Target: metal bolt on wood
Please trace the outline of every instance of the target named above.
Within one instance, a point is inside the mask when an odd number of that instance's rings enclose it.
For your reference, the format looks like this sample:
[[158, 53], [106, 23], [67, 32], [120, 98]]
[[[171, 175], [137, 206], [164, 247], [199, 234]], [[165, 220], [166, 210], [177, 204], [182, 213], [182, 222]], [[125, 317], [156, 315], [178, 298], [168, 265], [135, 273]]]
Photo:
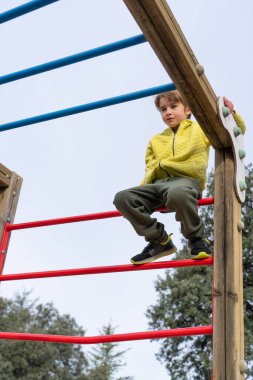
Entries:
[[204, 73], [204, 67], [200, 64], [196, 64], [196, 70], [199, 76], [202, 76]]
[[243, 360], [241, 360], [240, 363], [240, 373], [243, 374], [246, 372], [248, 368], [247, 363]]
[[244, 228], [244, 224], [241, 220], [239, 223], [238, 221], [237, 227], [239, 232], [241, 232]]

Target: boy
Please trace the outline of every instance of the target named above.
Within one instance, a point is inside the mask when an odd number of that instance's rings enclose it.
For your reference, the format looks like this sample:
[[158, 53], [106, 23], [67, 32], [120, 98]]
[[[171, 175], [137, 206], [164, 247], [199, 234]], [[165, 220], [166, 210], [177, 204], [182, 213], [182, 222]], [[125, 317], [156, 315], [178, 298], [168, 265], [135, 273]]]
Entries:
[[[157, 95], [155, 99], [155, 105], [160, 112], [164, 122], [168, 127], [161, 133], [154, 136], [149, 143], [146, 154], [146, 175], [140, 186], [124, 190], [116, 194], [114, 201], [115, 206], [132, 225], [137, 233], [145, 238], [149, 242], [142, 252], [132, 257], [131, 262], [136, 265], [153, 261], [176, 252], [176, 248], [173, 243], [171, 237], [164, 229], [164, 225], [151, 216], [154, 210], [163, 206], [175, 212], [175, 219], [181, 223], [181, 232], [187, 240], [192, 259], [202, 259], [210, 257], [211, 253], [207, 242], [204, 238], [204, 225], [198, 214], [197, 203], [205, 186], [210, 144], [207, 138], [198, 123], [190, 120], [191, 111], [177, 90]], [[235, 113], [233, 105], [228, 99], [224, 98], [224, 103], [234, 115], [235, 120], [244, 133], [245, 127], [241, 118]]]

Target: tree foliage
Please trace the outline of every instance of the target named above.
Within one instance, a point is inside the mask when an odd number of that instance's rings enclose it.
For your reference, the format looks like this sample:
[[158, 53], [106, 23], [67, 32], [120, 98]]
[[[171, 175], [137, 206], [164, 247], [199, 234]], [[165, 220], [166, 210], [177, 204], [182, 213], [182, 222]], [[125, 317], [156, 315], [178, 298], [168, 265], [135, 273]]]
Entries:
[[[125, 365], [122, 361], [122, 357], [126, 351], [117, 351], [118, 344], [114, 343], [108, 343], [95, 346], [89, 353], [90, 362], [92, 366], [89, 376], [89, 380], [111, 380], [115, 378], [114, 375], [119, 369]], [[110, 323], [106, 326], [104, 326], [100, 332], [101, 335], [111, 335], [115, 333], [115, 329]], [[115, 380], [132, 380], [132, 377], [120, 377]]]
[[[33, 380], [37, 379], [44, 380], [52, 379], [57, 380], [84, 380], [88, 379], [85, 374], [88, 366], [88, 362], [79, 345], [68, 345], [39, 342], [8, 340], [2, 340], [0, 343], [0, 366], [1, 380]], [[68, 315], [61, 316], [51, 303], [43, 305], [29, 299], [29, 293], [25, 292], [11, 300], [0, 298], [0, 331], [7, 331], [22, 332], [65, 335], [84, 335], [83, 329], [77, 326], [75, 320]]]
[[[192, 268], [180, 268], [173, 271], [166, 270], [164, 276], [159, 276], [155, 283], [155, 289], [157, 293], [157, 300], [155, 304], [149, 307], [146, 314], [148, 318], [150, 329], [163, 329], [205, 325], [211, 324], [211, 317], [212, 307], [211, 303], [212, 283], [212, 267], [194, 267]], [[197, 336], [160, 340], [160, 349], [156, 356], [158, 360], [164, 364], [172, 380], [181, 379], [211, 379], [212, 345], [210, 336]], [[252, 372], [253, 364], [253, 267], [253, 168], [250, 164], [246, 169], [247, 194], [242, 209], [242, 216], [245, 226], [243, 233], [243, 271], [244, 293], [245, 323], [245, 358], [249, 366], [248, 375]], [[214, 213], [213, 206], [208, 206], [201, 209], [200, 213], [204, 222], [206, 233], [213, 246], [213, 223]], [[207, 185], [207, 196], [213, 196], [214, 190], [214, 175], [210, 173]], [[188, 257], [187, 243], [183, 240], [183, 248], [177, 253], [176, 259]]]
[[[122, 359], [125, 351], [117, 352], [117, 344], [99, 345], [93, 349], [97, 354], [84, 353], [81, 345], [51, 343], [27, 341], [7, 340], [0, 340], [0, 376], [1, 380], [98, 380], [115, 380], [115, 374], [123, 364]], [[0, 298], [0, 331], [26, 332], [35, 333], [60, 335], [83, 336], [85, 332], [75, 321], [70, 315], [60, 315], [52, 303], [42, 304], [38, 304], [37, 300], [30, 300], [29, 295], [30, 291], [15, 296], [14, 299], [10, 299]], [[105, 334], [113, 330], [110, 324], [102, 329]], [[126, 380], [131, 378], [117, 379], [118, 380]]]
[[247, 185], [246, 196], [245, 202], [242, 208], [243, 221], [245, 227], [243, 231], [243, 276], [244, 298], [244, 324], [245, 332], [245, 359], [248, 364], [249, 369], [248, 369], [246, 378], [251, 379], [253, 372], [253, 333], [252, 335], [253, 327], [253, 165], [251, 164], [246, 167], [247, 174], [246, 181]]

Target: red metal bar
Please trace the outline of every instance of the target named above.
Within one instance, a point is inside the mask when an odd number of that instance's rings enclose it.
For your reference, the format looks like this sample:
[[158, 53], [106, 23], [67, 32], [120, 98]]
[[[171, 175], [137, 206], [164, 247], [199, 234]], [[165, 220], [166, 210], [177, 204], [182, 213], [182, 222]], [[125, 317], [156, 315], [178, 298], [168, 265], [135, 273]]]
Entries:
[[6, 226], [7, 230], [15, 230], [40, 227], [70, 223], [86, 221], [87, 221], [110, 218], [122, 216], [118, 211], [109, 211], [107, 212], [103, 212], [83, 215], [67, 217], [54, 219], [44, 220], [39, 221], [29, 222], [14, 224], [7, 224]]
[[182, 328], [167, 330], [153, 331], [130, 333], [99, 336], [84, 337], [76, 336], [53, 335], [39, 334], [24, 333], [4, 332], [0, 332], [0, 339], [17, 340], [36, 341], [40, 341], [58, 343], [83, 344], [92, 344], [105, 343], [127, 341], [150, 339], [160, 338], [177, 337], [183, 336], [202, 335], [210, 335], [213, 333], [213, 329], [211, 325], [207, 326], [203, 326], [186, 328]]
[[214, 198], [212, 197], [208, 198], [203, 198], [198, 200], [198, 206], [201, 206], [214, 204]]
[[12, 274], [8, 274], [0, 275], [0, 281], [4, 281], [19, 280], [40, 278], [57, 277], [83, 275], [95, 274], [110, 273], [122, 272], [133, 271], [138, 271], [160, 269], [174, 268], [179, 267], [205, 266], [209, 266], [213, 265], [213, 258], [206, 258], [208, 259], [196, 260], [188, 259], [182, 260], [178, 260], [166, 261], [154, 263], [149, 263], [141, 265], [133, 265], [129, 264], [113, 266], [108, 266], [84, 268], [69, 269], [63, 270], [58, 270], [38, 272], [22, 273]]
[[[67, 217], [54, 219], [45, 220], [30, 222], [21, 223], [15, 224], [11, 224], [7, 223], [6, 226], [7, 231], [31, 228], [42, 227], [46, 226], [62, 224], [87, 221], [110, 218], [122, 216], [121, 212], [115, 211], [110, 211], [106, 212], [103, 212], [83, 215]], [[199, 206], [209, 205], [214, 203], [214, 198], [207, 198], [205, 199], [201, 199], [197, 202]], [[156, 211], [169, 211], [165, 208], [161, 208]]]
[[5, 226], [2, 237], [0, 244], [0, 274], [2, 274], [6, 257], [7, 250], [9, 242], [11, 231], [8, 231], [6, 227], [7, 226]]

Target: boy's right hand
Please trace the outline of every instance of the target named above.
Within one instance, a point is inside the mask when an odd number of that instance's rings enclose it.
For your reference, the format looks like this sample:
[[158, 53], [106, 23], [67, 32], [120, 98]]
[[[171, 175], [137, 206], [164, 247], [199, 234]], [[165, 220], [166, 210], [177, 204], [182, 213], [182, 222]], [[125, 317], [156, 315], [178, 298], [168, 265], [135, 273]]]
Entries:
[[230, 112], [233, 114], [235, 113], [234, 106], [232, 102], [228, 99], [225, 97], [223, 97], [224, 103], [224, 104], [228, 109], [229, 107]]

